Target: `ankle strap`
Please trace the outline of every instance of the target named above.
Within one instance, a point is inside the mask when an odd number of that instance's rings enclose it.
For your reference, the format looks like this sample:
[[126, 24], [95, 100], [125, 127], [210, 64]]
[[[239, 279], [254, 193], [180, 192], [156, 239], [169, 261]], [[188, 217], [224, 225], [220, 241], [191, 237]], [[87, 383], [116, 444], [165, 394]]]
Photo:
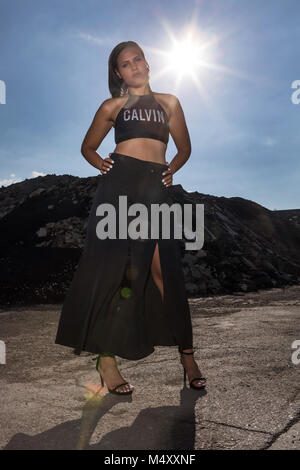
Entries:
[[115, 355], [111, 353], [108, 352], [104, 352], [104, 353], [97, 354], [99, 355], [93, 358], [92, 359], [92, 360], [96, 360], [99, 357], [104, 357], [108, 356], [111, 357], [115, 357]]
[[186, 348], [189, 349], [193, 349], [193, 351], [191, 352], [186, 352], [182, 350], [179, 348], [178, 349], [179, 353], [182, 354], [186, 355], [190, 355], [194, 354], [194, 351], [198, 348]]

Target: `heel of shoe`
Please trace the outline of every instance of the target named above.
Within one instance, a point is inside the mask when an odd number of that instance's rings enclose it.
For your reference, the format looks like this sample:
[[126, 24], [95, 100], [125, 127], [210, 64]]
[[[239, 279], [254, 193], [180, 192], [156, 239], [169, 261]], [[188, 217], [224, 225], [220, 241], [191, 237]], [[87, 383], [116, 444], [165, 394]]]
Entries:
[[[190, 388], [193, 388], [199, 390], [205, 388], [207, 379], [204, 377], [195, 377], [189, 382]], [[202, 386], [198, 387], [192, 383], [197, 380], [204, 380], [205, 382]], [[183, 363], [182, 356], [181, 359], [181, 363], [183, 367], [184, 371], [184, 386], [186, 386], [186, 370]], [[194, 353], [194, 351], [190, 352], [185, 352], [179, 349], [180, 354], [183, 355], [193, 355]], [[197, 348], [190, 348], [195, 350]]]
[[92, 359], [92, 360], [96, 360], [96, 369], [100, 376], [101, 382], [101, 386], [104, 387], [104, 382], [101, 374], [98, 369], [99, 359], [100, 359], [100, 355], [97, 356], [93, 358]]
[[183, 383], [185, 387], [186, 385], [186, 370], [183, 363], [182, 358], [181, 356], [180, 361], [183, 367], [184, 376], [183, 377]]
[[98, 368], [98, 367], [100, 356], [99, 354], [98, 356], [97, 356], [93, 358], [92, 359], [92, 360], [96, 360], [96, 369], [99, 373]]
[[111, 354], [105, 353], [104, 354], [100, 354], [97, 356], [93, 358], [92, 359], [92, 360], [96, 360], [96, 369], [100, 376], [101, 384], [102, 387], [104, 387], [104, 381], [102, 376], [99, 370], [98, 371], [99, 360], [101, 356], [106, 355], [106, 356]]
[[98, 373], [100, 374], [101, 386], [104, 387], [104, 381], [101, 374], [102, 373]]
[[183, 378], [184, 382], [184, 386], [186, 386], [186, 371], [184, 367], [184, 380]]

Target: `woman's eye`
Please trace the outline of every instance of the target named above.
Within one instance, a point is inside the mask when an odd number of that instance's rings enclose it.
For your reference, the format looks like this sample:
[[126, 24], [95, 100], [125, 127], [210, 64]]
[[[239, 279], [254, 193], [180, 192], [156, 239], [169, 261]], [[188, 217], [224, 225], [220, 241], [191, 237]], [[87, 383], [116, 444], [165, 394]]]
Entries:
[[[140, 58], [135, 59], [138, 61], [139, 61], [143, 60]], [[122, 66], [125, 67], [128, 65], [128, 64], [127, 63]]]

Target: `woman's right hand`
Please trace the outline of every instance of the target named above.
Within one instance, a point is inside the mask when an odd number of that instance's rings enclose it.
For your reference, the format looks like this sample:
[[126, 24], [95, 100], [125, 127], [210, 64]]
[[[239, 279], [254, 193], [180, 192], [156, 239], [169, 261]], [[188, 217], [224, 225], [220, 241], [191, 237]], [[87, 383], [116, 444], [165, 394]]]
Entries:
[[101, 174], [104, 174], [108, 173], [114, 163], [114, 162], [110, 157], [106, 157], [108, 158], [102, 159], [102, 164], [100, 168], [99, 167]]

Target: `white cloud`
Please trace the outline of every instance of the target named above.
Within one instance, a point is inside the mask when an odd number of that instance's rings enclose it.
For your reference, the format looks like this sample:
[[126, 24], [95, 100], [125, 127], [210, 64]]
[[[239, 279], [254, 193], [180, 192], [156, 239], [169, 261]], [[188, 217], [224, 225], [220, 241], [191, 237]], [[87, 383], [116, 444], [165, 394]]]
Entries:
[[[24, 181], [24, 178], [16, 178], [16, 175], [13, 173], [12, 172], [9, 176], [9, 178], [6, 178], [2, 180], [0, 180], [0, 187], [3, 186], [9, 186], [9, 185], [23, 181]], [[33, 170], [30, 177], [34, 178], [40, 176], [46, 176], [46, 174], [41, 172], [38, 172]]]
[[80, 32], [79, 31], [78, 36], [81, 38], [87, 41], [94, 42], [97, 44], [103, 45], [107, 44], [107, 39], [105, 38], [103, 39], [99, 37], [91, 35], [92, 34]]
[[46, 174], [41, 172], [33, 171], [32, 172], [32, 177], [45, 176], [46, 176]]
[[10, 177], [2, 180], [0, 180], [0, 187], [3, 186], [8, 186], [15, 183], [20, 182], [23, 180], [19, 178], [15, 178], [15, 174], [11, 173], [13, 174], [10, 174]]

